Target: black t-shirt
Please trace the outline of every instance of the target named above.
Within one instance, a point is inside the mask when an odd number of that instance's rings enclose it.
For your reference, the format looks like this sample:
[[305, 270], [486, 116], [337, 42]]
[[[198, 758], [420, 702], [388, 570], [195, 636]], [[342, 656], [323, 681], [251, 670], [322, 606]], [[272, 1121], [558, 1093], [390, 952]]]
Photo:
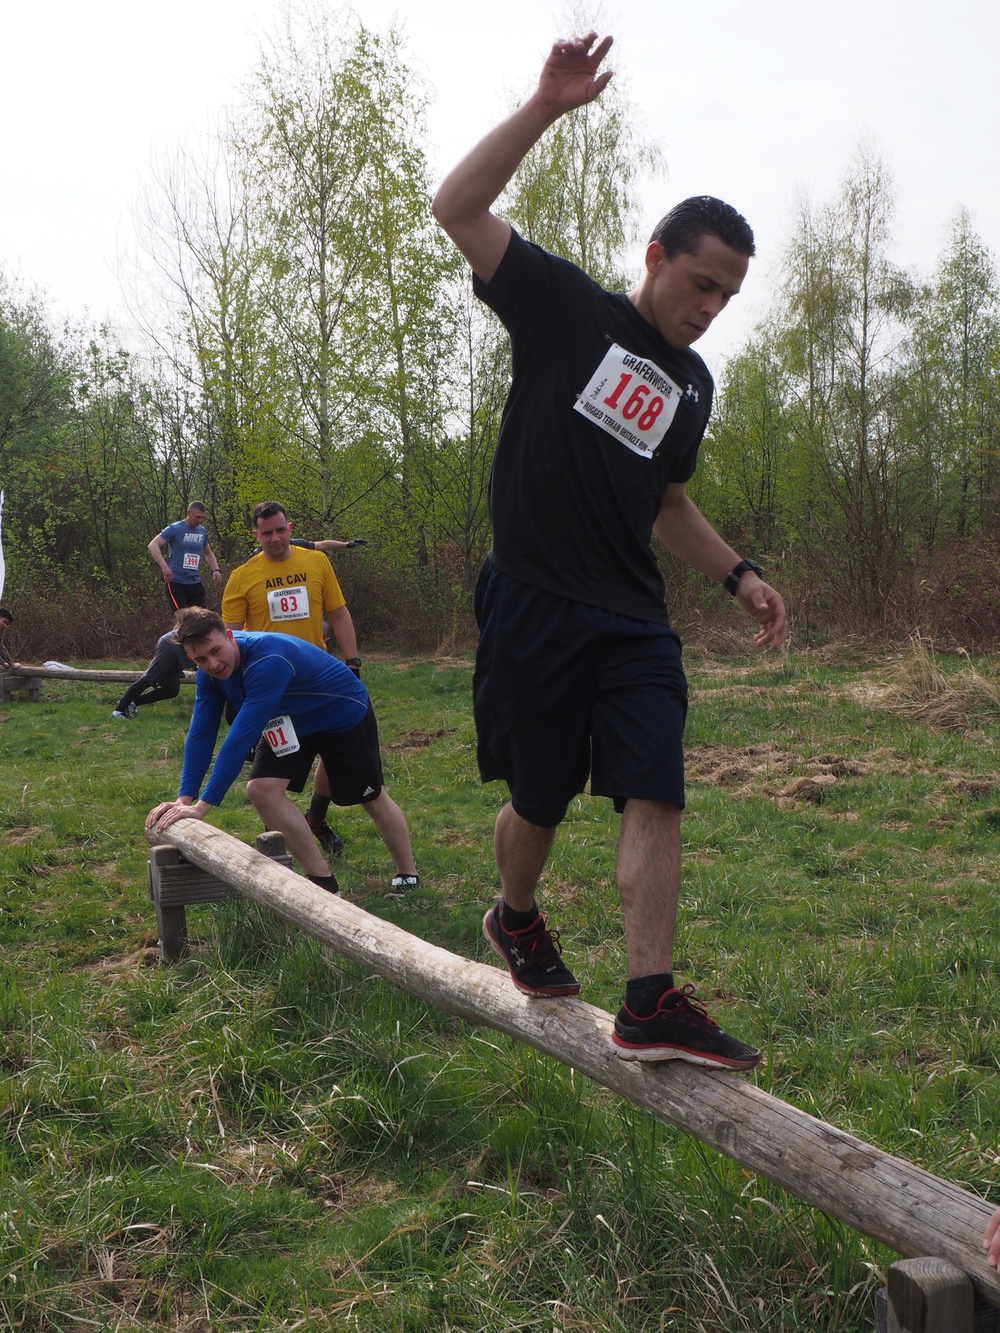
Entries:
[[513, 373], [489, 486], [494, 562], [504, 572], [543, 590], [640, 619], [668, 623], [664, 583], [649, 543], [668, 483], [689, 480], [710, 412], [713, 384], [706, 365], [693, 350], [671, 348], [624, 294], [608, 292], [576, 266], [526, 242], [515, 232], [491, 282], [473, 281], [476, 294], [497, 313], [510, 334]]

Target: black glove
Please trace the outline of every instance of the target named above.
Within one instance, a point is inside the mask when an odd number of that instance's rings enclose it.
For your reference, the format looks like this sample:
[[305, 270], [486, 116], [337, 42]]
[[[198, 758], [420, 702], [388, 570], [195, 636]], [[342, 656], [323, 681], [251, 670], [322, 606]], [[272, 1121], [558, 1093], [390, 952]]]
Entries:
[[347, 549], [351, 549], [367, 545], [367, 539], [361, 538], [356, 538], [348, 541], [346, 545]]
[[360, 680], [361, 674], [361, 659], [357, 657], [345, 659], [345, 664]]

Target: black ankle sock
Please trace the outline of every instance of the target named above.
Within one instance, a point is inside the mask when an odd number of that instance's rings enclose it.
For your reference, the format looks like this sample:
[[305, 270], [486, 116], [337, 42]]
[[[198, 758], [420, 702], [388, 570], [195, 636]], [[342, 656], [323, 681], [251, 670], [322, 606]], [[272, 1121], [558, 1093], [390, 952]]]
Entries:
[[652, 1015], [661, 996], [674, 985], [673, 974], [668, 972], [628, 980], [626, 987], [625, 1002], [629, 1010], [638, 1017], [646, 1017]]
[[533, 903], [530, 910], [526, 912], [519, 912], [509, 906], [505, 901], [501, 900], [500, 918], [502, 927], [509, 932], [521, 930], [533, 924], [539, 915], [537, 905]]
[[307, 877], [312, 883], [329, 892], [335, 894], [339, 893], [339, 887], [335, 876], [331, 875], [322, 876], [318, 875], [309, 875]]
[[314, 793], [311, 799], [307, 814], [307, 818], [312, 822], [318, 824], [324, 821], [331, 802], [329, 797]]

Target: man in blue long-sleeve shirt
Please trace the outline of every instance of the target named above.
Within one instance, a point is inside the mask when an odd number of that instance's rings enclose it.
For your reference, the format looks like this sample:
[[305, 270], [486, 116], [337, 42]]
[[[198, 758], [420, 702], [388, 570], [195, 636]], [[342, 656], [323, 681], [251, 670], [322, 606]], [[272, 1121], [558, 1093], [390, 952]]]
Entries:
[[[160, 832], [180, 818], [202, 818], [221, 801], [238, 776], [248, 750], [256, 746], [246, 793], [269, 829], [283, 832], [289, 852], [298, 859], [308, 879], [335, 893], [337, 884], [302, 814], [286, 792], [302, 790], [317, 754], [324, 758], [335, 804], [360, 804], [372, 819], [395, 864], [394, 895], [419, 885], [404, 815], [383, 786], [376, 720], [365, 687], [350, 669], [316, 646], [284, 634], [231, 631], [215, 611], [193, 606], [178, 613], [176, 637], [197, 669], [195, 708], [185, 743], [182, 775], [177, 800], [161, 803], [147, 816], [146, 827]], [[204, 786], [226, 703], [238, 710]]]

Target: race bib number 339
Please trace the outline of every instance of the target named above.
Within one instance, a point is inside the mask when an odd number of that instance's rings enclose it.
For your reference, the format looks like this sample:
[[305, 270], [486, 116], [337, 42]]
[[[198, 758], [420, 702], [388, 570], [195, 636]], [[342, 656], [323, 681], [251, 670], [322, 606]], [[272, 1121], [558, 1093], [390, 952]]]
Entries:
[[589, 382], [574, 404], [574, 408], [637, 455], [650, 459], [673, 420], [681, 393], [679, 387], [654, 363], [628, 352], [617, 344], [612, 344]]

